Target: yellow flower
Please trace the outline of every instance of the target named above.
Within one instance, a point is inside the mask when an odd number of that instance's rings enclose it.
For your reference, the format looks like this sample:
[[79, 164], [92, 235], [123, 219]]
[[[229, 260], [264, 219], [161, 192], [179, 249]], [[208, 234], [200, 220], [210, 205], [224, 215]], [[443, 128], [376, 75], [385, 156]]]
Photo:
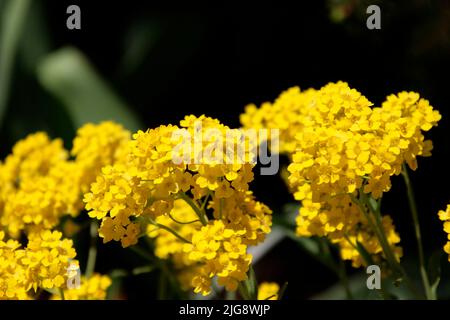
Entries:
[[444, 246], [444, 251], [449, 255], [448, 260], [450, 263], [450, 204], [446, 206], [446, 210], [439, 210], [438, 215], [440, 220], [444, 221], [444, 227], [443, 225], [444, 232], [448, 234], [447, 235], [448, 240], [446, 244]]
[[68, 267], [70, 262], [78, 262], [74, 260], [76, 253], [73, 247], [72, 240], [62, 239], [62, 232], [47, 230], [29, 234], [27, 247], [22, 248], [19, 242], [10, 239], [5, 242], [5, 233], [0, 231], [0, 299], [30, 299], [30, 290], [36, 292], [38, 288], [48, 289], [65, 288], [68, 276]]
[[262, 282], [258, 287], [258, 294], [257, 299], [260, 300], [278, 300], [278, 294], [280, 289], [278, 284], [274, 282]]

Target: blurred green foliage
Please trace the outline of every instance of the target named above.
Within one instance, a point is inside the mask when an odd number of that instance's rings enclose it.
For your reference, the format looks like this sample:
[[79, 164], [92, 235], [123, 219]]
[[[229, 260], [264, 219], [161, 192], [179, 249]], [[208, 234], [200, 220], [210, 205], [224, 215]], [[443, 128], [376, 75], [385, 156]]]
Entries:
[[97, 123], [103, 120], [113, 120], [120, 123], [133, 132], [144, 127], [142, 124], [131, 110], [114, 92], [105, 82], [88, 62], [81, 52], [74, 48], [64, 48], [48, 55], [38, 66], [38, 77], [42, 86], [60, 100], [67, 109], [68, 114], [72, 120], [75, 127], [79, 127], [88, 122], [93, 122]]

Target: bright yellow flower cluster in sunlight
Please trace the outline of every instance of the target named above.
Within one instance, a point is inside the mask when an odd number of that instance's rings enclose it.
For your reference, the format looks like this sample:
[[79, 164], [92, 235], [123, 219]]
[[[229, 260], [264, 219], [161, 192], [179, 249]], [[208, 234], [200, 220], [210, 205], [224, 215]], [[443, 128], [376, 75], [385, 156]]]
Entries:
[[61, 217], [67, 215], [77, 216], [83, 207], [82, 194], [95, 179], [103, 166], [115, 163], [120, 159], [120, 155], [130, 139], [129, 133], [120, 126], [110, 122], [104, 122], [98, 125], [88, 124], [79, 129], [73, 144], [72, 154], [75, 158], [69, 159], [69, 152], [65, 150], [61, 139], [52, 140], [43, 132], [32, 134], [17, 143], [13, 148], [12, 152], [0, 166], [0, 224], [5, 227], [12, 236], [18, 236], [22, 229], [26, 232], [50, 229], [56, 227]]
[[11, 235], [17, 236], [21, 230], [32, 231], [52, 228], [57, 225], [61, 216], [66, 214], [77, 215], [82, 206], [78, 184], [79, 173], [74, 162], [68, 160], [68, 153], [63, 147], [63, 143], [61, 139], [50, 140], [45, 133], [35, 133], [20, 141], [14, 146], [13, 151], [0, 166], [0, 224], [5, 227]]
[[[62, 238], [60, 219], [67, 215], [76, 217], [83, 208], [83, 194], [101, 171], [101, 167], [112, 164], [121, 159], [123, 151], [128, 145], [130, 138], [129, 132], [112, 122], [104, 122], [98, 125], [88, 124], [79, 129], [73, 144], [72, 157], [64, 147], [61, 139], [52, 140], [43, 132], [31, 134], [15, 144], [12, 151], [0, 165], [0, 225], [5, 232], [0, 231], [0, 299], [21, 299], [34, 298], [38, 289], [53, 290], [66, 288], [67, 268], [76, 255], [72, 240]], [[96, 280], [90, 278], [86, 280], [94, 286]], [[98, 289], [93, 298], [101, 296]]]
[[[108, 276], [104, 275], [97, 274], [93, 274], [90, 278], [81, 277], [81, 283], [80, 287], [65, 291], [65, 300], [106, 300], [107, 290], [111, 284], [111, 280]], [[54, 300], [60, 300], [62, 296], [58, 295], [53, 295], [52, 298]]]
[[[372, 103], [358, 91], [349, 87], [346, 82], [328, 83], [319, 90], [309, 89], [301, 92], [299, 88], [292, 88], [283, 93], [273, 104], [265, 103], [258, 109], [253, 105], [248, 106], [245, 114], [241, 116], [241, 121], [245, 127], [252, 126], [270, 128], [280, 127], [280, 150], [290, 156], [291, 162], [288, 168], [289, 174], [288, 181], [296, 200], [300, 200], [302, 204], [297, 221], [297, 233], [301, 236], [327, 236], [334, 242], [341, 243], [341, 254], [343, 258], [353, 260], [354, 265], [360, 265], [357, 252], [351, 249], [356, 244], [352, 242], [350, 247], [343, 241], [369, 239], [374, 236], [366, 233], [367, 222], [352, 199], [362, 192], [376, 200], [391, 188], [391, 176], [400, 174], [405, 163], [414, 171], [417, 167], [417, 156], [430, 156], [433, 143], [429, 140], [425, 140], [423, 133], [435, 126], [442, 116], [430, 106], [428, 101], [413, 92], [402, 92], [396, 95], [390, 95], [380, 107], [372, 107]], [[396, 245], [399, 241], [390, 219], [383, 218], [383, 225], [391, 246]], [[369, 241], [366, 248], [371, 253], [381, 252], [381, 247]], [[401, 250], [396, 248], [397, 258], [401, 255]]]
[[22, 248], [19, 242], [11, 239], [4, 241], [5, 233], [0, 231], [0, 299], [27, 299], [31, 288], [35, 293], [38, 288], [49, 289], [66, 287], [67, 275], [67, 269], [71, 260], [75, 258], [76, 254], [74, 249], [72, 240], [62, 239], [62, 234], [57, 231], [52, 232], [48, 230], [37, 233], [34, 233], [29, 236], [29, 241], [26, 247]]
[[447, 234], [448, 241], [447, 242], [444, 247], [444, 251], [448, 254], [449, 254], [448, 260], [450, 263], [450, 203], [448, 206], [447, 204], [446, 210], [440, 210], [438, 213], [439, 219], [443, 221], [444, 221], [444, 230]]
[[0, 232], [0, 299], [19, 299], [23, 300], [28, 298], [26, 287], [27, 285], [25, 279], [25, 272], [22, 267], [19, 259], [24, 255], [23, 250], [17, 250], [21, 246], [18, 241], [10, 239], [6, 241], [4, 232]]
[[[147, 233], [152, 237], [156, 237], [156, 255], [164, 259], [169, 257], [175, 261], [175, 268], [180, 270], [180, 278], [185, 285], [188, 281], [195, 291], [205, 295], [211, 293], [211, 279], [217, 275], [219, 283], [229, 290], [235, 290], [239, 282], [246, 279], [251, 257], [247, 252], [247, 246], [260, 243], [271, 228], [271, 211], [264, 205], [255, 201], [248, 184], [253, 180], [253, 142], [239, 130], [232, 129], [209, 117], [186, 116], [178, 126], [168, 125], [134, 133], [125, 161], [105, 167], [92, 185], [90, 193], [85, 194], [86, 207], [90, 216], [102, 220], [99, 232], [104, 241], [121, 241], [123, 248], [136, 244], [140, 235]], [[241, 146], [245, 153], [229, 152], [231, 148], [236, 152]]]
[[245, 113], [240, 115], [240, 121], [245, 128], [266, 129], [279, 129], [280, 133], [279, 138], [280, 142], [279, 149], [280, 153], [292, 154], [295, 150], [296, 146], [295, 136], [300, 131], [309, 123], [305, 122], [306, 116], [309, 111], [309, 103], [317, 91], [313, 89], [309, 89], [305, 91], [301, 91], [299, 87], [293, 87], [281, 93], [279, 97], [272, 103], [266, 102], [262, 104], [260, 108], [253, 104], [246, 106]]
[[106, 121], [97, 125], [89, 123], [78, 129], [77, 134], [73, 142], [73, 147], [70, 154], [76, 157], [77, 164], [81, 167], [82, 175], [80, 184], [83, 192], [88, 192], [91, 184], [96, 178], [104, 166], [123, 161], [127, 150], [127, 146], [131, 137], [131, 133], [125, 129], [120, 125], [110, 121]]
[[260, 300], [278, 300], [278, 296], [280, 289], [279, 285], [277, 283], [273, 282], [262, 282], [258, 287], [258, 292], [257, 299]]
[[189, 253], [189, 259], [196, 262], [200, 262], [204, 264], [200, 274], [194, 277], [193, 282], [196, 286], [194, 291], [206, 294], [210, 293], [210, 283], [211, 275], [217, 275], [219, 284], [225, 286], [227, 290], [232, 291], [236, 290], [239, 282], [245, 280], [247, 276], [247, 272], [252, 258], [246, 251], [247, 247], [242, 240], [245, 230], [236, 230], [226, 227], [222, 220], [216, 220], [203, 227], [192, 236], [192, 244], [186, 244], [184, 250]]

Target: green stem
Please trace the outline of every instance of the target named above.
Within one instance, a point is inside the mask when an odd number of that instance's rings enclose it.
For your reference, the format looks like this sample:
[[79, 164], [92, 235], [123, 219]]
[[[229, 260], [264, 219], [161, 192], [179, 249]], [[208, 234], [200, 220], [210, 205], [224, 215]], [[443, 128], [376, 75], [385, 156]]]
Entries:
[[180, 221], [172, 216], [170, 212], [168, 214], [169, 218], [173, 220], [175, 222], [179, 224], [191, 224], [196, 222], [200, 222], [200, 220], [198, 219], [186, 222], [184, 222]]
[[[406, 284], [414, 295], [421, 300], [421, 296], [418, 292], [413, 283], [395, 256], [387, 240], [382, 224], [381, 215], [378, 207], [375, 211], [367, 196], [364, 192], [360, 191], [360, 195], [361, 201], [353, 197], [352, 199], [356, 199], [356, 202], [368, 222], [369, 226], [375, 233], [382, 248], [384, 254], [389, 264], [396, 275], [402, 277], [405, 281]], [[373, 221], [371, 213], [374, 215], [375, 221]], [[366, 209], [366, 205], [368, 209], [369, 207], [370, 213]]]
[[64, 290], [61, 288], [59, 288], [59, 292], [61, 299], [61, 300], [65, 300]]
[[210, 190], [207, 195], [206, 195], [204, 200], [201, 206], [201, 210], [204, 211], [208, 202], [209, 198], [212, 196], [212, 192]]
[[157, 262], [156, 258], [155, 258], [150, 254], [145, 251], [145, 250], [138, 246], [131, 246], [130, 249], [131, 251], [135, 252], [135, 253], [143, 258], [152, 262], [155, 263]]
[[182, 290], [181, 292], [180, 286], [177, 280], [167, 266], [165, 261], [152, 256], [151, 254], [147, 253], [147, 251], [142, 248], [138, 246], [131, 246], [130, 249], [137, 254], [143, 258], [151, 262], [161, 270], [162, 274], [169, 282], [173, 291], [180, 297], [184, 296]]
[[278, 293], [278, 299], [276, 300], [282, 300], [283, 297], [286, 291], [288, 284], [288, 282], [285, 282], [282, 287]]
[[[370, 255], [365, 248], [361, 243], [357, 242], [357, 244], [354, 244], [348, 236], [347, 234], [344, 234], [344, 237], [349, 244], [356, 250], [363, 259], [366, 265], [366, 266], [373, 265], [374, 263]], [[384, 286], [383, 284], [379, 290], [377, 290], [383, 300], [387, 300], [391, 298], [390, 297], [389, 294], [385, 291]]]
[[90, 245], [88, 254], [88, 258], [86, 268], [86, 272], [85, 274], [87, 278], [90, 278], [94, 272], [95, 268], [97, 253], [97, 236], [98, 226], [97, 221], [93, 220], [90, 225]]
[[431, 288], [427, 273], [425, 267], [425, 261], [420, 226], [414, 192], [408, 173], [407, 166], [403, 165], [402, 175], [404, 179], [407, 190], [407, 195], [411, 213], [412, 215], [414, 226], [416, 241], [417, 241], [419, 261], [419, 265], [422, 281], [426, 296], [428, 300], [436, 300], [436, 299]]
[[242, 282], [240, 282], [238, 286], [238, 290], [240, 294], [244, 300], [251, 300], [249, 295], [247, 286]]
[[345, 263], [339, 255], [337, 264], [331, 253], [330, 246], [329, 242], [323, 238], [319, 238], [319, 244], [323, 253], [325, 257], [328, 257], [329, 261], [329, 265], [337, 276], [346, 294], [347, 300], [352, 300], [354, 299], [350, 289], [347, 274], [345, 268]]
[[205, 210], [200, 209], [194, 201], [188, 196], [184, 193], [179, 193], [178, 196], [179, 198], [184, 200], [195, 212], [203, 225], [207, 225], [208, 224], [208, 220], [204, 211]]
[[155, 270], [155, 266], [151, 265], [147, 266], [145, 266], [134, 268], [131, 272], [132, 275], [139, 275], [149, 273], [154, 271]]
[[150, 217], [150, 223], [157, 227], [165, 230], [169, 232], [179, 239], [180, 240], [185, 243], [191, 244], [193, 243], [182, 236], [174, 230], [169, 227], [162, 224], [156, 222], [152, 219]]

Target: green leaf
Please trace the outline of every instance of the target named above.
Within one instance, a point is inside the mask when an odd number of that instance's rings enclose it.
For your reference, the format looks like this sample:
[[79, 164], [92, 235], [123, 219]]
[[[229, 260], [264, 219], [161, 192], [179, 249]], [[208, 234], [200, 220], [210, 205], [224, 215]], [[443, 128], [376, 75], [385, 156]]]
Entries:
[[251, 267], [250, 265], [248, 283], [247, 281], [249, 295], [252, 300], [256, 300], [257, 298], [258, 287], [257, 282], [256, 275], [252, 266]]
[[33, 1], [30, 6], [30, 10], [31, 14], [27, 16], [27, 21], [23, 28], [22, 34], [19, 45], [19, 54], [20, 62], [25, 68], [27, 70], [34, 75], [38, 64], [44, 56], [50, 53], [52, 47], [52, 43], [49, 30], [46, 24], [46, 19], [44, 11], [44, 3], [41, 1]]
[[30, 0], [11, 0], [2, 3], [2, 14], [0, 20], [0, 125], [1, 125], [6, 109], [6, 105], [8, 100], [13, 66], [14, 66], [17, 48], [21, 35], [23, 27], [30, 3]]
[[136, 116], [116, 94], [94, 69], [86, 58], [81, 52], [74, 48], [67, 47], [54, 52], [43, 59], [38, 68], [38, 75], [40, 83], [51, 93], [59, 99], [67, 109], [73, 121], [75, 126], [79, 127], [88, 122], [93, 122], [97, 123], [106, 120], [112, 120], [120, 123], [130, 130], [134, 131], [143, 128], [142, 124]]
[[257, 295], [258, 289], [256, 277], [254, 270], [252, 266], [250, 266], [247, 279], [242, 282], [239, 283], [238, 288], [239, 292], [243, 299], [248, 300], [255, 300], [257, 299]]

